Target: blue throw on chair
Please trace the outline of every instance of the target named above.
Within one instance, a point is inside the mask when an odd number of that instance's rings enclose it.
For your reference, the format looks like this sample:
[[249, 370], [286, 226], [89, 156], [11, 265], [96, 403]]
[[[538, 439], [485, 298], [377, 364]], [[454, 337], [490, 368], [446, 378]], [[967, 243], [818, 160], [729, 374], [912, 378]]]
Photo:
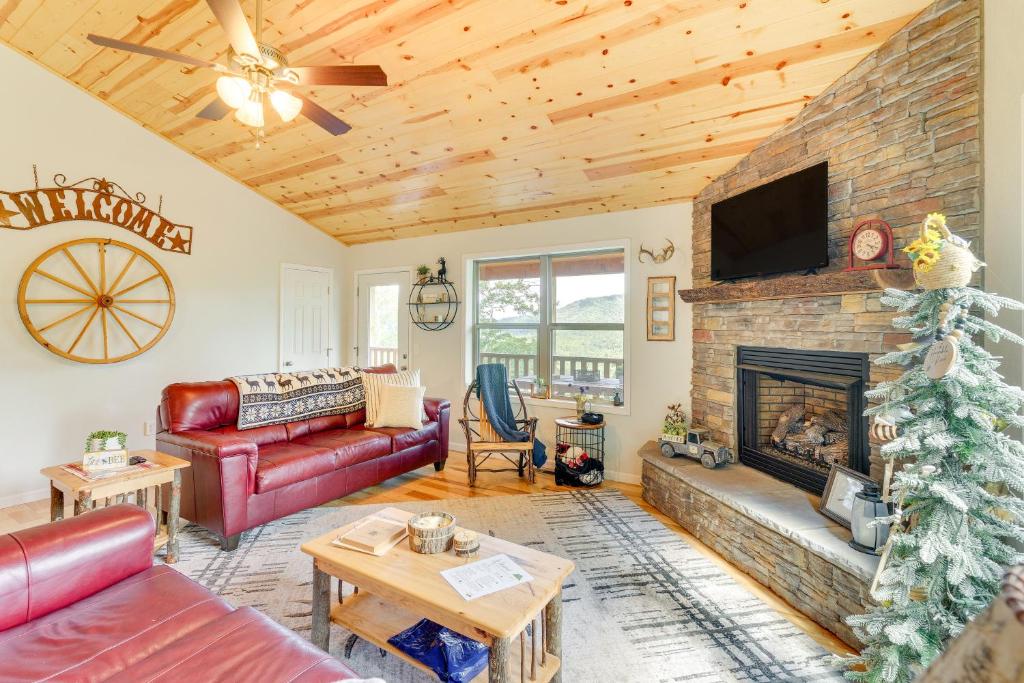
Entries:
[[[507, 368], [501, 364], [482, 364], [477, 366], [477, 394], [483, 404], [488, 419], [495, 432], [505, 440], [511, 442], [524, 442], [528, 440], [529, 433], [517, 427], [508, 390]], [[547, 461], [546, 448], [542, 442], [535, 439], [533, 447], [533, 462], [535, 467], [541, 467]]]

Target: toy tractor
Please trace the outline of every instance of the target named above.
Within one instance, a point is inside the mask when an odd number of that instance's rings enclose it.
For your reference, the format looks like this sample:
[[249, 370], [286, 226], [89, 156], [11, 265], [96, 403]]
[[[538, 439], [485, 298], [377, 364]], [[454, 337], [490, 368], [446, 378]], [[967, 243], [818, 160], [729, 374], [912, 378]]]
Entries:
[[701, 428], [690, 428], [685, 436], [662, 434], [658, 441], [662, 454], [666, 457], [673, 457], [679, 454], [699, 460], [704, 467], [714, 469], [719, 465], [733, 462], [733, 455], [730, 449], [721, 444], [706, 438], [707, 429]]

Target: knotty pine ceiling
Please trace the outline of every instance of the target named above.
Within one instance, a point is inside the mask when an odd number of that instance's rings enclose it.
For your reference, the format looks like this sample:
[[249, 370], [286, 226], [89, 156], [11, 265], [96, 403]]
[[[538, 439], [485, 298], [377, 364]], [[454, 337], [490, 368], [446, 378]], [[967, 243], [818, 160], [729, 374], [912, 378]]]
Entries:
[[[335, 138], [301, 117], [285, 125], [268, 112], [267, 140], [256, 150], [251, 130], [229, 117], [216, 123], [194, 117], [214, 96], [215, 72], [97, 47], [84, 38], [91, 32], [213, 60], [224, 60], [227, 41], [203, 0], [5, 0], [0, 3], [0, 40], [344, 243], [352, 244], [636, 208], [687, 200], [795, 115], [811, 99], [907, 23], [929, 0], [453, 0], [265, 0], [263, 40], [286, 51], [292, 64], [381, 64], [392, 84], [383, 88], [311, 87], [304, 91], [353, 126], [353, 131]], [[252, 26], [256, 0], [242, 0]]]

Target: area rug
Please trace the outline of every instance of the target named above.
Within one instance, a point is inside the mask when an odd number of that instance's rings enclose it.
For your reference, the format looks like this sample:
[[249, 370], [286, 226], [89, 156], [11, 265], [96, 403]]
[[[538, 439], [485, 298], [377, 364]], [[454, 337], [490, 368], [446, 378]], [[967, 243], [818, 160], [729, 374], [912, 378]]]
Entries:
[[[563, 679], [566, 683], [617, 682], [819, 681], [842, 680], [826, 650], [616, 490], [601, 490], [395, 504], [412, 512], [441, 508], [454, 514], [461, 525], [574, 560], [577, 568], [564, 585]], [[246, 533], [237, 551], [225, 554], [209, 532], [190, 524], [182, 534], [182, 560], [173, 566], [238, 606], [249, 605], [308, 638], [310, 629], [311, 559], [298, 550], [300, 543], [385, 506], [356, 505], [343, 507], [321, 507], [295, 514]], [[436, 680], [337, 626], [332, 626], [331, 652], [357, 672], [396, 683]]]

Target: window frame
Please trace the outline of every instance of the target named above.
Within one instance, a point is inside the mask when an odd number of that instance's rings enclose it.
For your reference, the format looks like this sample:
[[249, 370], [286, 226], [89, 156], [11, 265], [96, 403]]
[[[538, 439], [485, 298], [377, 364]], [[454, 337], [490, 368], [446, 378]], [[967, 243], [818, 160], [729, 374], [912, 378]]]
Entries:
[[[630, 322], [630, 277], [629, 240], [597, 244], [559, 247], [551, 249], [503, 254], [491, 254], [466, 257], [467, 265], [466, 272], [471, 275], [468, 289], [472, 298], [467, 323], [468, 347], [466, 375], [468, 381], [472, 381], [474, 369], [480, 361], [480, 331], [487, 329], [536, 329], [537, 343], [535, 375], [545, 378], [549, 385], [552, 371], [555, 334], [560, 330], [603, 331], [617, 331], [623, 334], [623, 372], [622, 391], [623, 405], [595, 404], [595, 410], [606, 413], [628, 415], [631, 395], [629, 384], [630, 379], [629, 354]], [[552, 270], [553, 259], [593, 254], [620, 252], [623, 256], [623, 321], [619, 323], [560, 323], [555, 321], [556, 301], [556, 286]], [[537, 322], [498, 323], [481, 321], [479, 307], [479, 266], [491, 262], [540, 261], [539, 294], [540, 303]], [[543, 399], [523, 394], [528, 404], [548, 406], [570, 406], [575, 410], [575, 402], [563, 397]]]

